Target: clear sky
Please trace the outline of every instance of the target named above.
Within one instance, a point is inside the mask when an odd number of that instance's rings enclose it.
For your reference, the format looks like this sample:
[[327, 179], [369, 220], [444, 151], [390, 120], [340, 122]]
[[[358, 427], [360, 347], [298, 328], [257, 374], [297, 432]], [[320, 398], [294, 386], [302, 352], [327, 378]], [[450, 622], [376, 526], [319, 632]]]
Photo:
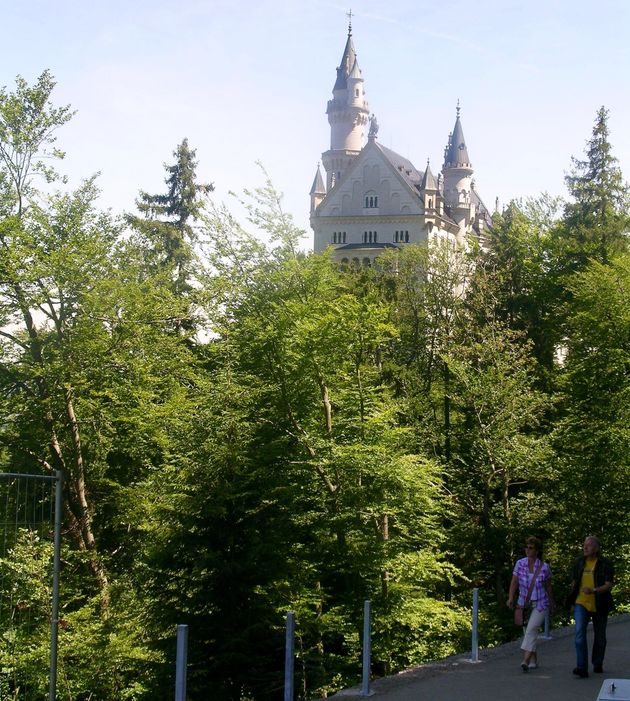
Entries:
[[488, 207], [543, 192], [565, 195], [564, 178], [574, 156], [581, 157], [599, 106], [610, 109], [611, 142], [627, 180], [630, 176], [630, 0], [388, 0], [355, 0], [346, 4], [328, 0], [87, 0], [0, 0], [2, 35], [0, 46], [0, 86], [11, 88], [18, 73], [31, 82], [47, 67], [59, 82], [53, 96], [58, 103], [71, 103], [78, 113], [59, 133], [59, 146], [69, 154], [63, 169], [75, 183], [99, 170], [103, 206], [118, 212], [133, 210], [138, 191], [163, 192], [164, 165], [185, 136], [197, 151], [199, 179], [216, 183], [216, 200], [230, 202], [228, 191], [255, 187], [263, 182], [255, 162], [262, 162], [298, 224], [308, 230], [309, 192], [321, 152], [328, 149], [330, 134], [325, 112], [347, 35], [348, 9], [352, 9], [353, 37], [371, 111], [378, 117], [380, 142], [411, 160], [421, 170], [429, 157], [435, 173], [441, 168], [444, 146], [454, 123], [456, 103], [460, 100], [462, 124], [475, 174], [476, 187]]

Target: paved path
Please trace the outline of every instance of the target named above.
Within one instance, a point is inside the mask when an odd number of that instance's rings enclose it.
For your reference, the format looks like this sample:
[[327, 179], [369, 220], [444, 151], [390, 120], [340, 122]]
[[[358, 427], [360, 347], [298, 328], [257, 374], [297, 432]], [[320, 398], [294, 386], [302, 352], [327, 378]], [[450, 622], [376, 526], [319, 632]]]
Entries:
[[[572, 627], [553, 630], [551, 640], [540, 640], [538, 646], [539, 668], [524, 674], [520, 667], [521, 657], [520, 640], [494, 649], [480, 652], [480, 663], [469, 663], [470, 655], [456, 656], [418, 667], [397, 675], [376, 680], [370, 685], [374, 700], [392, 701], [596, 701], [605, 679], [630, 679], [630, 615], [609, 618], [607, 636], [608, 642], [603, 674], [591, 674], [586, 680], [572, 676], [575, 659]], [[341, 700], [345, 697], [360, 697], [361, 687], [356, 687], [338, 693], [331, 698]], [[592, 626], [589, 626], [589, 653], [592, 645]]]

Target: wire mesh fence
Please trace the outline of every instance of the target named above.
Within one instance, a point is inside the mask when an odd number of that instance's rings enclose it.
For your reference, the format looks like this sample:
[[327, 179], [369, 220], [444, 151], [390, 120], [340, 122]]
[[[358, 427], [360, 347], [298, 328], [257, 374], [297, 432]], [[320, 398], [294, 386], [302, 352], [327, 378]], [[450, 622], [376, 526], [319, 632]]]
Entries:
[[59, 525], [56, 516], [56, 499], [61, 477], [0, 473], [0, 701], [38, 701], [55, 698], [56, 654], [56, 624], [58, 571]]

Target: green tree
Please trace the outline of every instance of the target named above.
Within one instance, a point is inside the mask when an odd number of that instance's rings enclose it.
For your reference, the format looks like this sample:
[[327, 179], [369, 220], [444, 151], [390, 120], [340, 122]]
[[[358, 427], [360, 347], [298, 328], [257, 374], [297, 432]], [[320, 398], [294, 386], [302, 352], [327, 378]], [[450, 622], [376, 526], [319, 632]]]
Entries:
[[560, 267], [566, 274], [584, 269], [591, 258], [606, 264], [616, 253], [627, 249], [628, 241], [627, 233], [630, 226], [628, 185], [624, 182], [622, 173], [612, 152], [612, 146], [609, 140], [608, 111], [602, 106], [597, 113], [591, 138], [587, 142], [585, 160], [572, 159], [573, 171], [566, 178], [568, 189], [574, 201], [567, 204], [565, 212], [565, 226], [561, 232], [560, 249]]
[[628, 448], [630, 441], [630, 374], [630, 257], [627, 253], [610, 260], [607, 265], [594, 261], [570, 282], [571, 300], [567, 313], [567, 353], [562, 376], [562, 413], [556, 427], [554, 437], [560, 459], [562, 479], [558, 484], [558, 503], [561, 507], [562, 531], [569, 547], [581, 542], [587, 533], [595, 532], [602, 535], [612, 554], [622, 562], [630, 537], [626, 515], [630, 506], [630, 468]]
[[151, 250], [154, 264], [168, 267], [172, 272], [174, 289], [178, 295], [190, 291], [189, 279], [192, 273], [192, 264], [194, 260], [193, 244], [197, 241], [195, 222], [202, 216], [206, 196], [215, 189], [212, 184], [202, 184], [197, 182], [196, 175], [197, 162], [195, 158], [196, 151], [190, 148], [186, 137], [173, 153], [176, 160], [172, 165], [164, 165], [167, 175], [165, 179], [167, 190], [164, 194], [151, 194], [141, 191], [136, 203], [142, 216], [128, 215], [127, 220], [145, 239], [147, 252]]

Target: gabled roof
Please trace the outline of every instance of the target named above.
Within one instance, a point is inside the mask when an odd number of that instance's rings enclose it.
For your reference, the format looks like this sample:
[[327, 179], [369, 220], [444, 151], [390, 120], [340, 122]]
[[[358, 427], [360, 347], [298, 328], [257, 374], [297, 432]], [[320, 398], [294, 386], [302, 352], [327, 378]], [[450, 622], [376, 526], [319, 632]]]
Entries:
[[375, 145], [379, 148], [384, 155], [391, 164], [400, 174], [412, 189], [416, 190], [421, 181], [422, 176], [412, 163], [407, 159], [393, 151], [383, 146], [379, 143], [375, 141]]

